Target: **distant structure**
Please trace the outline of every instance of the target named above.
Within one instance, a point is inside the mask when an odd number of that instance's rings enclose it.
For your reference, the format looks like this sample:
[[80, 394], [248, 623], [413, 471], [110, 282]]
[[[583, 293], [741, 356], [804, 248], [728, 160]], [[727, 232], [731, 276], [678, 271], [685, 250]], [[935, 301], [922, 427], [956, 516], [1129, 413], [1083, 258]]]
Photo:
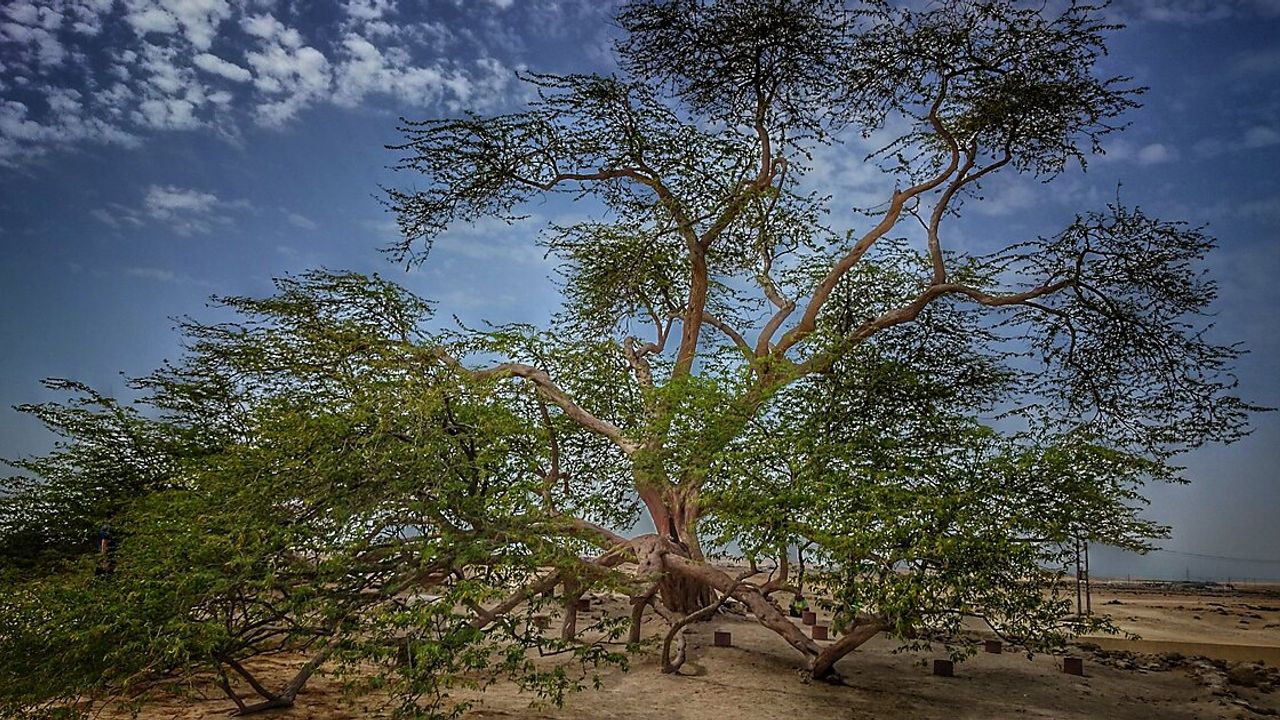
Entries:
[[1075, 542], [1076, 594], [1076, 616], [1092, 615], [1091, 602], [1091, 586], [1089, 570], [1089, 548], [1088, 541], [1076, 537]]

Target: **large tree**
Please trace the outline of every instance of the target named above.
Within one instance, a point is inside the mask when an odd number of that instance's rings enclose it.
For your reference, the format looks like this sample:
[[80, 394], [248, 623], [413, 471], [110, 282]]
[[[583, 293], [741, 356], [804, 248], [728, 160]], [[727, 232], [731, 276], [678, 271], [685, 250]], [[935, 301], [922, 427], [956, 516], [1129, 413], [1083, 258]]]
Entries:
[[[379, 662], [407, 714], [438, 705], [450, 683], [511, 676], [556, 697], [582, 677], [526, 661], [529, 650], [570, 654], [577, 668], [621, 659], [606, 646], [619, 626], [578, 627], [577, 598], [596, 587], [630, 595], [632, 642], [650, 606], [666, 621], [663, 668], [678, 669], [685, 625], [734, 600], [796, 650], [807, 671], [821, 677], [864, 641], [885, 631], [910, 643], [950, 640], [969, 616], [1033, 650], [1081, 628], [1055, 583], [1077, 538], [1141, 549], [1163, 529], [1140, 516], [1142, 482], [1177, 477], [1176, 454], [1206, 442], [1239, 438], [1252, 408], [1233, 395], [1236, 348], [1209, 339], [1213, 284], [1198, 267], [1213, 241], [1199, 230], [1119, 203], [1087, 212], [1050, 237], [988, 237], [983, 255], [947, 240], [996, 173], [1047, 183], [1119, 128], [1141, 89], [1097, 71], [1111, 26], [1097, 7], [1072, 2], [1059, 12], [1008, 2], [937, 2], [922, 8], [825, 0], [631, 0], [619, 11], [621, 76], [528, 74], [539, 98], [523, 113], [406, 123], [401, 165], [420, 186], [387, 194], [405, 237], [390, 250], [397, 261], [426, 262], [432, 239], [456, 224], [493, 217], [519, 223], [525, 203], [556, 192], [586, 205], [597, 220], [543, 228], [542, 244], [561, 261], [566, 304], [547, 327], [430, 330], [426, 303], [381, 280], [318, 273], [282, 282], [274, 298], [229, 300], [247, 319], [231, 324], [187, 323], [189, 355], [138, 384], [156, 413], [140, 415], [89, 392], [81, 405], [30, 408], [70, 440], [51, 456], [25, 463], [44, 483], [17, 481], [0, 517], [13, 593], [0, 625], [0, 697], [23, 713], [35, 703], [212, 667], [232, 697], [231, 678], [241, 676], [263, 698], [241, 710], [288, 704], [313, 665], [281, 690], [262, 686], [245, 662], [258, 654], [305, 646], [319, 662]], [[813, 168], [868, 136], [891, 138], [863, 161], [885, 178], [882, 203], [850, 213], [849, 201], [813, 186]], [[783, 615], [775, 595], [814, 582], [845, 632], [833, 644], [816, 644]], [[92, 559], [48, 551], [109, 520], [123, 539], [114, 575], [89, 580]], [[707, 559], [720, 548], [773, 564], [772, 574], [732, 574]], [[558, 633], [542, 633], [535, 618], [554, 589], [564, 616]], [[67, 647], [79, 648], [81, 673], [59, 676], [53, 669]], [[165, 644], [145, 630], [159, 621], [181, 629]], [[804, 581], [789, 572], [798, 547], [811, 562]], [[630, 533], [642, 511], [656, 532]]]
[[[1100, 7], [1072, 1], [1059, 12], [1014, 2], [941, 2], [920, 9], [873, 1], [853, 7], [838, 0], [634, 0], [620, 10], [619, 75], [528, 75], [539, 97], [524, 113], [407, 123], [400, 166], [422, 184], [412, 190], [388, 190], [404, 239], [391, 250], [399, 261], [422, 262], [435, 236], [457, 223], [495, 217], [518, 223], [523, 203], [554, 192], [591, 204], [601, 219], [544, 229], [543, 242], [562, 263], [566, 306], [532, 351], [516, 342], [520, 329], [491, 333], [487, 356], [508, 354], [488, 368], [457, 361], [478, 376], [519, 378], [580, 428], [606, 440], [657, 530], [657, 542], [631, 548], [662, 573], [662, 599], [673, 612], [690, 613], [710, 601], [709, 588], [735, 596], [811, 660], [821, 652], [775, 612], [760, 590], [705, 563], [701, 526], [709, 519], [734, 528], [734, 510], [777, 491], [753, 460], [743, 466], [726, 460], [758, 434], [790, 434], [821, 409], [823, 383], [857, 388], [867, 368], [898, 367], [951, 390], [930, 406], [1001, 420], [1008, 441], [1061, 459], [1085, 451], [1100, 462], [1131, 463], [1163, 476], [1173, 452], [1242, 434], [1249, 407], [1232, 395], [1231, 362], [1240, 351], [1206, 338], [1215, 288], [1197, 265], [1213, 241], [1193, 226], [1162, 220], [1120, 203], [1085, 212], [1054, 236], [988, 238], [984, 255], [947, 241], [949, 231], [997, 172], [1046, 183], [1099, 149], [1144, 89], [1098, 71], [1111, 25]], [[826, 224], [849, 207], [806, 179], [817, 162], [848, 150], [848, 136], [892, 138], [863, 161], [883, 174], [884, 197], [849, 228]], [[847, 511], [865, 501], [855, 467], [825, 462], [833, 433], [823, 432], [813, 460], [788, 441], [778, 452], [822, 478], [817, 504], [843, 524], [823, 532], [844, 538], [883, 524]], [[926, 494], [936, 467], [907, 465], [901, 456], [932, 452], [931, 463], [954, 463], [955, 443], [932, 444], [926, 416], [910, 414], [884, 433], [900, 433], [897, 452], [860, 462], [864, 471], [915, 474], [912, 493]], [[1064, 513], [1087, 491], [1114, 505], [1132, 498], [1090, 462], [1061, 462], [1098, 481], [1035, 495]], [[1081, 513], [1074, 532], [1134, 545], [1150, 527]], [[792, 531], [759, 539], [780, 549], [795, 541], [796, 507], [782, 507], [777, 520]], [[578, 357], [596, 347], [598, 367], [626, 362], [629, 376], [584, 372]], [[870, 607], [866, 628], [902, 627]], [[836, 553], [816, 527], [809, 539]], [[624, 541], [601, 532], [602, 548]], [[945, 525], [920, 530], [946, 536]]]

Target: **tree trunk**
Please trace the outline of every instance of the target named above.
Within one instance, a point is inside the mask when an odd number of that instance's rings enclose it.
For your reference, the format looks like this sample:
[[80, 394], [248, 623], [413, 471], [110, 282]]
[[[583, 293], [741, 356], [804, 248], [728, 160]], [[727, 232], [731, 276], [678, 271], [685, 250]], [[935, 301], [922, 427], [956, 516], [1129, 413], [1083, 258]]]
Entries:
[[[679, 488], [672, 488], [664, 494], [651, 490], [640, 490], [640, 497], [648, 509], [659, 537], [669, 540], [675, 547], [674, 551], [683, 557], [700, 562], [705, 560], [696, 532], [697, 512], [692, 502], [681, 493]], [[716, 600], [713, 587], [700, 578], [688, 575], [668, 574], [659, 581], [659, 591], [661, 602], [665, 608], [680, 615], [689, 615], [709, 606]]]
[[714, 603], [713, 587], [699, 579], [685, 576], [669, 575], [659, 583], [660, 598], [665, 608], [681, 615], [690, 615]]

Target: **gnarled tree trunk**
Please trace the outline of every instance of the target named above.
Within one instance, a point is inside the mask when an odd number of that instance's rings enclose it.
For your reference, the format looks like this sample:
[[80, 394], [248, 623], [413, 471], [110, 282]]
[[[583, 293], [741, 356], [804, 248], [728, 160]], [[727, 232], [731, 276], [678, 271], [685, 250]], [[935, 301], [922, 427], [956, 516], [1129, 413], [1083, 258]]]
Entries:
[[[642, 489], [639, 494], [650, 514], [659, 537], [671, 542], [671, 551], [694, 562], [704, 562], [705, 558], [696, 534], [697, 511], [690, 498], [681, 493], [679, 488], [672, 488], [666, 493]], [[673, 612], [682, 615], [692, 614], [712, 604], [716, 600], [713, 587], [700, 578], [687, 574], [668, 573], [658, 581], [658, 591], [663, 606]]]

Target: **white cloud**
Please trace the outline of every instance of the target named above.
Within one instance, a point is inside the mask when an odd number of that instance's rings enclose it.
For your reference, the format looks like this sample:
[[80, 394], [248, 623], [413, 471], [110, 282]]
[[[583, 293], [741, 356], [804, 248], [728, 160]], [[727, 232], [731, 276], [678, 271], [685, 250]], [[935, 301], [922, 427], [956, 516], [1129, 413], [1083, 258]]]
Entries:
[[196, 49], [203, 50], [209, 49], [221, 23], [231, 15], [231, 7], [226, 0], [165, 0], [164, 5], [175, 15], [187, 38]]
[[123, 274], [128, 277], [172, 284], [210, 288], [214, 287], [214, 283], [162, 268], [144, 266], [127, 267], [123, 269]]
[[172, 271], [149, 267], [131, 267], [124, 270], [125, 274], [132, 277], [136, 277], [166, 282], [173, 282], [177, 279], [177, 275]]
[[[296, 120], [306, 109], [327, 103], [349, 108], [367, 105], [375, 97], [383, 107], [414, 108], [437, 106], [452, 114], [466, 108], [488, 113], [513, 97], [514, 70], [489, 51], [511, 52], [502, 39], [519, 36], [514, 22], [535, 23], [548, 14], [576, 13], [579, 4], [542, 0], [525, 5], [503, 0], [459, 4], [460, 12], [475, 15], [483, 32], [462, 23], [447, 25], [411, 5], [390, 0], [335, 0], [342, 17], [335, 35], [330, 27], [304, 33], [295, 18], [308, 13], [312, 4], [295, 4], [286, 16], [267, 0], [12, 0], [0, 4], [0, 94], [5, 132], [0, 135], [0, 164], [10, 165], [60, 147], [85, 142], [137, 145], [141, 138], [158, 131], [209, 130], [227, 138], [238, 137], [244, 121], [277, 128]], [[110, 42], [88, 39], [107, 30], [112, 29]], [[493, 8], [518, 8], [522, 13], [493, 14]]]
[[1280, 14], [1280, 3], [1275, 0], [1120, 0], [1112, 6], [1112, 12], [1120, 21], [1130, 23], [1141, 21], [1192, 26], [1223, 20], [1256, 17], [1275, 17]]
[[193, 58], [194, 65], [207, 72], [238, 82], [245, 82], [253, 78], [250, 71], [240, 66], [209, 53], [201, 53]]
[[[543, 266], [552, 264], [543, 251], [531, 241], [526, 233], [511, 232], [511, 225], [500, 219], [487, 218], [472, 223], [452, 227], [433, 242], [431, 253], [439, 259], [460, 258], [490, 262], [506, 262], [520, 265]], [[535, 214], [523, 221], [532, 227], [542, 225], [543, 218]], [[392, 224], [387, 230], [388, 235], [399, 238], [399, 229]]]
[[250, 209], [252, 205], [242, 200], [228, 201], [219, 197], [214, 193], [172, 185], [150, 185], [138, 207], [130, 207], [116, 203], [91, 211], [91, 215], [100, 221], [114, 228], [140, 227], [152, 222], [166, 225], [176, 233], [183, 236], [207, 233], [217, 226], [226, 226], [234, 223], [234, 213]]
[[206, 50], [211, 46], [221, 23], [231, 16], [232, 6], [225, 0], [124, 0], [128, 9], [125, 19], [140, 37], [152, 33], [171, 35], [181, 32], [196, 50]]
[[1252, 149], [1272, 146], [1280, 143], [1280, 133], [1275, 128], [1263, 126], [1254, 126], [1247, 130], [1242, 140], [1243, 147], [1247, 149]]
[[[78, 111], [78, 106], [42, 122], [31, 119], [29, 107], [22, 102], [0, 99], [0, 165], [13, 165], [23, 159], [43, 154], [50, 147], [70, 144], [82, 141], [89, 141], [135, 148], [140, 142], [139, 138], [102, 117], [86, 117]], [[64, 105], [75, 98], [74, 91], [58, 91], [49, 104]]]
[[348, 16], [359, 21], [370, 21], [380, 19], [387, 15], [395, 12], [396, 0], [348, 0], [345, 7]]
[[319, 226], [316, 222], [305, 216], [288, 210], [284, 210], [285, 217], [290, 224], [304, 230], [316, 230]]
[[301, 34], [296, 30], [287, 27], [272, 15], [268, 14], [262, 14], [246, 17], [241, 24], [243, 29], [250, 35], [267, 40], [273, 40], [289, 47], [298, 47], [302, 41]]
[[1104, 154], [1097, 159], [1103, 162], [1132, 162], [1142, 166], [1148, 166], [1175, 161], [1179, 158], [1180, 154], [1176, 147], [1165, 143], [1150, 143], [1140, 147], [1136, 147], [1123, 138], [1117, 138], [1107, 143]]
[[38, 24], [39, 10], [35, 5], [29, 2], [15, 2], [3, 9], [4, 14], [8, 16], [11, 20], [24, 25], [34, 25]]
[[117, 229], [127, 227], [139, 227], [145, 225], [145, 221], [140, 213], [136, 210], [113, 202], [108, 208], [98, 208], [91, 211], [91, 216], [103, 223]]
[[[68, 55], [67, 51], [55, 34], [58, 25], [49, 26], [42, 22], [42, 17], [37, 11], [36, 16], [31, 18], [32, 25], [16, 21], [0, 22], [0, 45], [10, 43], [20, 46], [21, 52], [32, 60], [36, 68], [56, 67], [62, 65]], [[28, 18], [30, 13], [22, 12], [19, 17]]]
[[298, 48], [277, 44], [258, 52], [250, 52], [246, 59], [255, 72], [255, 86], [270, 98], [255, 109], [258, 122], [267, 126], [279, 126], [294, 118], [299, 111], [329, 94], [331, 78], [329, 62], [321, 52], [310, 46]]
[[384, 51], [368, 38], [356, 33], [348, 33], [343, 39], [340, 61], [335, 71], [333, 102], [350, 108], [362, 103], [366, 95], [377, 94], [389, 96], [414, 106], [426, 106], [442, 102], [451, 110], [467, 109], [484, 110], [495, 106], [508, 92], [514, 77], [514, 71], [492, 58], [480, 57], [468, 71], [450, 63], [415, 64], [411, 53], [404, 48], [393, 46]]
[[1263, 125], [1255, 125], [1242, 130], [1237, 137], [1232, 138], [1212, 137], [1205, 138], [1197, 142], [1193, 147], [1195, 154], [1203, 158], [1212, 158], [1228, 153], [1265, 148], [1280, 144], [1280, 131], [1275, 127]]
[[1007, 177], [991, 176], [990, 187], [982, 190], [981, 200], [973, 203], [972, 209], [979, 214], [997, 217], [1005, 217], [1028, 209], [1045, 200], [1045, 195], [1039, 191], [1044, 186], [1018, 182], [1016, 176], [1012, 181]]
[[137, 8], [126, 16], [126, 20], [139, 36], [144, 36], [149, 33], [170, 34], [176, 33], [178, 29], [177, 19], [171, 14], [162, 8], [155, 6]]
[[1153, 143], [1145, 146], [1136, 152], [1136, 159], [1139, 164], [1146, 166], [1170, 162], [1177, 158], [1177, 150], [1161, 143]]
[[187, 213], [206, 214], [221, 202], [215, 194], [189, 189], [182, 189], [175, 186], [159, 186], [151, 185], [142, 204], [149, 214], [160, 219], [170, 219], [176, 214]]
[[134, 116], [139, 122], [155, 129], [191, 129], [199, 125], [194, 113], [195, 106], [190, 101], [178, 98], [159, 99], [154, 98], [143, 101]]
[[1257, 218], [1273, 222], [1280, 221], [1280, 195], [1272, 195], [1272, 196], [1260, 198], [1243, 202], [1236, 210], [1238, 215], [1250, 218]]
[[1237, 57], [1232, 66], [1233, 73], [1237, 75], [1250, 76], [1268, 75], [1280, 72], [1280, 48], [1273, 47], [1245, 53]]

